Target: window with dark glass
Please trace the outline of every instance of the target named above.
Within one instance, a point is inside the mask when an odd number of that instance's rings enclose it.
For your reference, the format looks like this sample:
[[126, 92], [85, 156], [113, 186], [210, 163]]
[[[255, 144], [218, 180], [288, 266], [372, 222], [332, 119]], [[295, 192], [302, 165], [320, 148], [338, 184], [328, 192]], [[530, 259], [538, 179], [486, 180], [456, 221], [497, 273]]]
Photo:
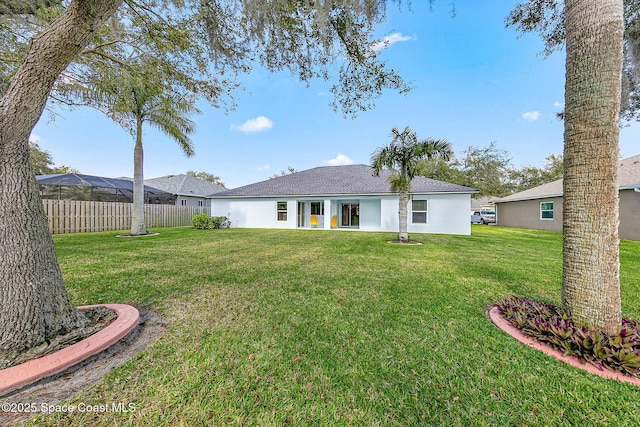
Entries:
[[324, 215], [324, 202], [312, 202], [310, 203], [311, 209], [311, 215]]
[[540, 205], [540, 219], [547, 220], [553, 220], [554, 216], [553, 210], [554, 204], [553, 202], [541, 202]]
[[427, 223], [427, 200], [412, 200], [412, 223], [416, 223], [425, 224]]

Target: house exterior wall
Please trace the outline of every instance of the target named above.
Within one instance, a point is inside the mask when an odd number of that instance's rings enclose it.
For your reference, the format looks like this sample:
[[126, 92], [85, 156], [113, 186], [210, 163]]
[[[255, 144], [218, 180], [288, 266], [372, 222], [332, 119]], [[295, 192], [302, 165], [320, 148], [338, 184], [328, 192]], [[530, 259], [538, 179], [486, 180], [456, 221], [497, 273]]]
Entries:
[[[497, 225], [504, 226], [539, 229], [555, 231], [562, 231], [562, 197], [497, 203]], [[631, 190], [620, 190], [619, 195], [619, 237], [625, 239], [640, 240], [640, 194]], [[554, 201], [554, 220], [540, 219], [540, 203]]]
[[[501, 202], [496, 204], [496, 224], [500, 226], [505, 226], [546, 230], [555, 231], [562, 231], [562, 209], [563, 197], [548, 198], [518, 201], [508, 202]], [[547, 203], [553, 201], [553, 219], [541, 219], [540, 210], [540, 203]]]
[[640, 240], [640, 193], [629, 190], [621, 190], [619, 194], [619, 217], [620, 221], [619, 230], [619, 237], [625, 239], [636, 240]]
[[[231, 227], [246, 228], [296, 228], [296, 214], [297, 208], [295, 199], [283, 197], [284, 198], [254, 198], [232, 199], [212, 199], [212, 216], [228, 216], [231, 222]], [[277, 221], [277, 202], [287, 202], [287, 221]]]
[[[428, 217], [427, 224], [411, 224], [411, 211], [409, 211], [409, 232], [435, 233], [438, 234], [454, 234], [471, 235], [471, 229], [470, 216], [471, 194], [455, 194], [437, 194], [428, 196]], [[417, 195], [413, 199], [424, 199]]]
[[360, 204], [360, 229], [366, 231], [381, 231], [381, 221], [382, 217], [381, 200], [379, 197], [372, 197], [370, 198], [360, 198], [359, 202]]
[[[470, 194], [417, 194], [412, 196], [412, 200], [427, 200], [427, 224], [417, 224], [412, 222], [412, 201], [408, 205], [408, 233], [454, 234], [471, 235], [471, 228], [469, 214], [471, 199]], [[382, 200], [382, 218], [381, 231], [397, 232], [399, 228], [399, 204], [398, 197], [391, 196]]]
[[[319, 220], [318, 229], [330, 229], [331, 218], [336, 215], [338, 227], [345, 222], [342, 217], [342, 204], [350, 203], [359, 205], [359, 225], [351, 228], [363, 231], [380, 231], [397, 232], [399, 227], [398, 218], [398, 197], [393, 195], [384, 196], [313, 197], [251, 198], [214, 198], [211, 202], [212, 216], [229, 216], [232, 227], [249, 228], [275, 228], [294, 229], [298, 228], [298, 202], [305, 203], [305, 213], [302, 228], [309, 228], [310, 202], [324, 202], [324, 214]], [[469, 218], [470, 194], [442, 194], [414, 195], [414, 200], [428, 200], [427, 224], [412, 224], [411, 203], [408, 208], [408, 232], [414, 233], [462, 234], [469, 235], [471, 231]], [[277, 202], [287, 202], [287, 221], [277, 221]]]
[[193, 197], [187, 196], [177, 195], [176, 200], [176, 206], [194, 206], [211, 207], [211, 200], [203, 197]]

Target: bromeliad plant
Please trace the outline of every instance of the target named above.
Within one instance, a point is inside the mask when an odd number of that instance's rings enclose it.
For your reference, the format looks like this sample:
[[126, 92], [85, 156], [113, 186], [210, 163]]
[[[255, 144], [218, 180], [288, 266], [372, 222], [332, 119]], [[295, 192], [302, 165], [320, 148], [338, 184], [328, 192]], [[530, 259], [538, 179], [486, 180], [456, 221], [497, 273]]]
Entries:
[[567, 355], [577, 356], [601, 369], [607, 368], [613, 371], [619, 371], [635, 377], [640, 377], [640, 330], [637, 322], [622, 318], [622, 326], [617, 334], [611, 335], [601, 331], [574, 326], [565, 311], [553, 305], [515, 297], [510, 297], [496, 304], [500, 313], [508, 322], [523, 333], [562, 351]]

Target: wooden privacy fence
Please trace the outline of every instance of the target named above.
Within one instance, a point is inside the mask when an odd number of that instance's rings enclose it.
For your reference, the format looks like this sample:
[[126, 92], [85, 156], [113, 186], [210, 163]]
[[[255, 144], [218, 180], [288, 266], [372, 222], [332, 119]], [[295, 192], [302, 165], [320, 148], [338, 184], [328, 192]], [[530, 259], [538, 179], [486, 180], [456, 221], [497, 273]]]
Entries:
[[[62, 200], [43, 200], [44, 207], [51, 234], [87, 232], [127, 230], [131, 228], [132, 203], [97, 202]], [[145, 224], [147, 228], [159, 228], [191, 225], [191, 217], [196, 214], [203, 213], [210, 215], [210, 208], [206, 207], [166, 205], [156, 204], [145, 204]]]

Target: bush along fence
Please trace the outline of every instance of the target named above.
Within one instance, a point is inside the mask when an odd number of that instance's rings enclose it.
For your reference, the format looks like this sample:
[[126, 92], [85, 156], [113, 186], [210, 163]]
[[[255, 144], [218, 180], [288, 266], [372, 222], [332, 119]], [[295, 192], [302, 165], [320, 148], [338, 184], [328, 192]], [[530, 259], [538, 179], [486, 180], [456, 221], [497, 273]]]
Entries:
[[[52, 234], [106, 231], [116, 231], [130, 229], [133, 203], [96, 202], [61, 200], [43, 200], [45, 213], [47, 217], [50, 230]], [[190, 226], [192, 216], [202, 213], [210, 216], [210, 207], [164, 205], [158, 204], [146, 204], [145, 209], [145, 224], [147, 228], [159, 228], [183, 226]]]
[[217, 216], [211, 217], [204, 213], [194, 215], [191, 219], [191, 223], [195, 229], [211, 229], [230, 228], [231, 224], [230, 219], [226, 216]]

